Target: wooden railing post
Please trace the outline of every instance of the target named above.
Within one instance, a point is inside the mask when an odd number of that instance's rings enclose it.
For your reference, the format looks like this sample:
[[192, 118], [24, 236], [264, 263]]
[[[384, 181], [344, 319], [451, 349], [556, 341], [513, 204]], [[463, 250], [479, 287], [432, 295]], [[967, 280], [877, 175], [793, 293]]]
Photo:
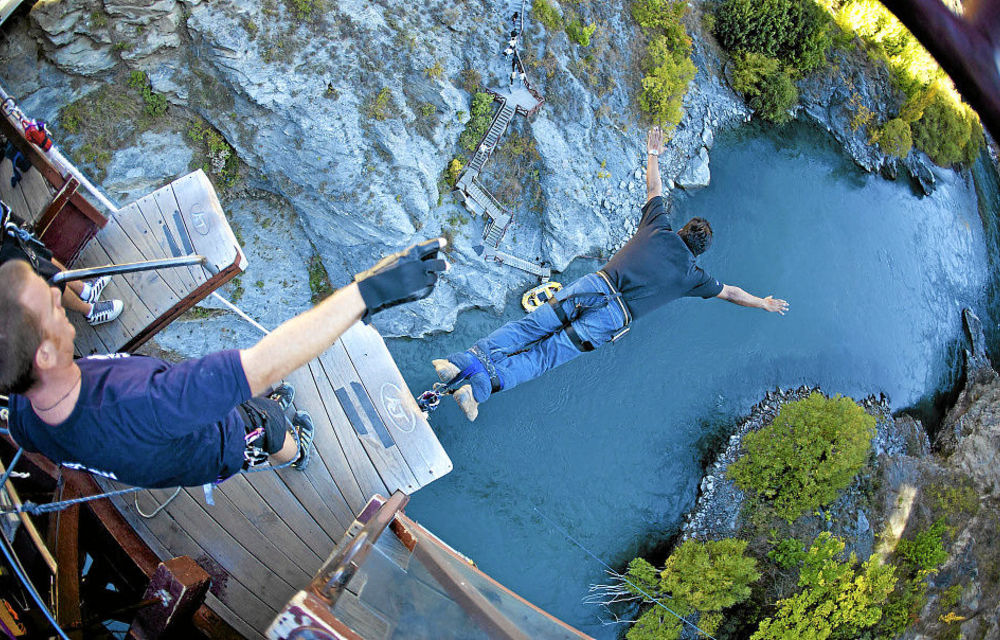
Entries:
[[179, 624], [190, 621], [192, 614], [201, 606], [210, 585], [210, 575], [188, 556], [181, 556], [169, 560], [160, 564], [154, 572], [142, 600], [157, 599], [161, 601], [139, 611], [130, 629], [127, 638], [135, 640], [154, 640], [167, 634]]

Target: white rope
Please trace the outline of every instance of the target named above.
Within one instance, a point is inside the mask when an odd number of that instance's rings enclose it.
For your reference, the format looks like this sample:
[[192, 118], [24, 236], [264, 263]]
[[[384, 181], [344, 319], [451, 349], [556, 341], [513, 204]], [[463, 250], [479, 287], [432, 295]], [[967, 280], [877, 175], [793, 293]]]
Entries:
[[212, 295], [222, 303], [226, 307], [266, 335], [270, 335], [270, 331], [268, 330], [248, 315], [233, 303], [224, 298], [217, 292], [213, 292]]
[[150, 519], [154, 517], [170, 504], [179, 494], [182, 488], [183, 487], [177, 487], [171, 496], [151, 513], [147, 515], [140, 507], [138, 501], [138, 493], [134, 494], [134, 506], [139, 515], [146, 519]]

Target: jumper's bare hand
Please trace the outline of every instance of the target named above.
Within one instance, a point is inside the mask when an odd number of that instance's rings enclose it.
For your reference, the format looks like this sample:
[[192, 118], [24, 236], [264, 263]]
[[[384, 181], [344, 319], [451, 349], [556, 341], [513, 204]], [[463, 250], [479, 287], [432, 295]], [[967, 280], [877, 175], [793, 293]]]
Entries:
[[781, 299], [776, 299], [771, 296], [768, 296], [763, 299], [764, 304], [763, 308], [770, 312], [776, 312], [783, 316], [789, 309], [789, 303]]
[[658, 155], [663, 152], [664, 147], [662, 130], [658, 126], [654, 126], [649, 131], [647, 137], [647, 153], [652, 153]]

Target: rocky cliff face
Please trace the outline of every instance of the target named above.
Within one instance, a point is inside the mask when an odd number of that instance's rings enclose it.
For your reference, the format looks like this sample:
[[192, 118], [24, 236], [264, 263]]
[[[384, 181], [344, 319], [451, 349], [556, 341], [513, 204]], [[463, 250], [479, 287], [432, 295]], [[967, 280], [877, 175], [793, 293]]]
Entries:
[[[128, 134], [113, 139], [102, 187], [122, 204], [208, 160], [184, 131], [198, 117], [220, 133], [242, 163], [244, 180], [222, 196], [253, 261], [241, 285], [243, 307], [271, 326], [308, 306], [309, 265], [323, 264], [334, 286], [345, 283], [377, 256], [436, 234], [451, 236], [453, 268], [429, 300], [380, 315], [377, 324], [385, 335], [414, 335], [452, 328], [460, 311], [477, 306], [498, 309], [532, 282], [527, 273], [483, 261], [475, 253], [484, 226], [453, 201], [440, 180], [468, 116], [473, 69], [487, 88], [506, 81], [499, 72], [507, 2], [398, 4], [390, 2], [260, 0], [256, 2], [181, 0], [66, 0], [40, 3], [5, 26], [8, 37], [0, 46], [4, 83], [31, 115], [55, 122], [62, 146], [72, 148], [86, 169], [90, 157], [59, 117], [60, 107], [121, 86], [130, 71], [145, 71], [154, 91], [170, 101], [166, 118], [147, 132], [122, 123]], [[560, 271], [577, 255], [610, 255], [633, 231], [644, 196], [643, 129], [635, 98], [642, 38], [624, 3], [584, 2], [573, 5], [585, 21], [599, 25], [589, 47], [580, 47], [561, 32], [548, 32], [528, 15], [523, 43], [532, 81], [548, 101], [528, 125], [540, 159], [539, 173], [525, 178], [539, 183], [538, 214], [518, 216], [511, 234], [514, 252], [544, 260]], [[685, 115], [661, 163], [666, 187], [694, 189], [710, 182], [709, 155], [717, 130], [747, 121], [751, 113], [724, 81], [724, 59], [700, 25], [699, 3], [688, 20], [698, 73], [685, 101]], [[803, 86], [804, 113], [832, 131], [861, 166], [875, 171], [886, 161], [850, 120], [860, 103], [877, 115], [892, 101], [887, 75], [845, 55], [835, 74], [808, 79]], [[215, 317], [198, 327], [172, 326], [160, 342], [187, 354], [252, 339], [253, 331], [231, 317]], [[492, 162], [518, 163], [501, 152]]]

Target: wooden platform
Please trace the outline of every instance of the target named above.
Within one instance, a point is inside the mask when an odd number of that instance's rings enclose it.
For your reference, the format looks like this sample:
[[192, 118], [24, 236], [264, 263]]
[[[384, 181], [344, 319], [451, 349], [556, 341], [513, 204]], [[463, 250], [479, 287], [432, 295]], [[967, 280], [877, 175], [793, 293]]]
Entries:
[[215, 275], [203, 267], [184, 267], [115, 276], [103, 294], [103, 299], [122, 299], [126, 308], [118, 320], [91, 328], [79, 314], [70, 314], [70, 318], [77, 330], [76, 347], [78, 355], [123, 351], [132, 349], [237, 273], [246, 268], [246, 259], [227, 221], [213, 187], [204, 172], [199, 170], [185, 176], [121, 209], [84, 248], [73, 267], [77, 268], [201, 254], [214, 266]]
[[[372, 327], [356, 323], [328, 352], [287, 378], [296, 387], [296, 409], [309, 411], [316, 425], [315, 449], [307, 472], [289, 469], [241, 474], [216, 486], [213, 507], [207, 504], [202, 488], [185, 489], [162, 513], [148, 520], [137, 514], [130, 496], [114, 503], [146, 543], [162, 559], [188, 554], [214, 576], [207, 605], [247, 638], [259, 638], [276, 614], [296, 592], [306, 586], [361, 510], [374, 494], [389, 495], [398, 488], [408, 494], [449, 472], [453, 466], [415, 402], [381, 337]], [[168, 489], [138, 493], [139, 506], [148, 514], [172, 493]], [[101, 480], [106, 489], [118, 487], [117, 483]]]

